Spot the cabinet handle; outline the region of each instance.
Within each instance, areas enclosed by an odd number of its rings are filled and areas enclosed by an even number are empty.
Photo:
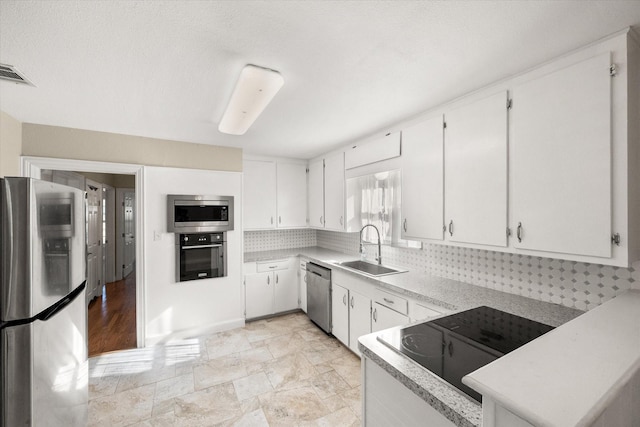
[[[387,298],[383,298],[384,301],[389,304],[394,304],[394,301]]]
[[[279,278],[278,274],[276,274],[275,277],[275,283],[278,284]]]
[[[407,231],[407,220],[405,217],[403,224],[403,228],[406,233]]]
[[[343,225],[343,216],[341,216],[340,219],[340,225]]]
[[[343,294],[343,303],[346,307],[347,304],[347,300],[346,302],[347,297],[346,293],[344,296]]]
[[[519,242],[522,242],[522,226],[521,222],[518,223],[517,232],[517,238]]]
[[[267,276],[267,283],[269,286],[270,282],[270,276]]]
[[[307,275],[305,274],[304,273],[303,280],[306,284],[307,282]]]
[[[320,224],[324,224],[323,217],[324,216],[320,216]]]
[[[374,322],[377,322],[377,309],[374,308],[373,314],[373,318]]]
[[[354,309],[354,298],[352,295],[350,303],[352,309],[353,307]]]
[[[449,356],[453,357],[453,345],[452,341],[450,341],[448,347]]]
[[[282,223],[281,218],[281,216],[277,217],[279,218],[279,224],[281,224]]]
[[[274,222],[273,217],[272,215],[270,222],[271,221],[272,226]]]
[[[453,220],[451,220],[448,227],[450,235],[451,236],[453,236]]]

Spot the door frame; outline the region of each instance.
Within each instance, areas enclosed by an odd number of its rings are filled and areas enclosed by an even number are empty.
[[[71,171],[135,175],[136,201],[135,200],[137,237],[136,254],[136,307],[136,329],[137,347],[145,347],[145,291],[146,283],[143,266],[145,247],[144,229],[142,220],[144,216],[144,165],[103,162],[84,160],[21,156],[21,176],[40,179],[42,169],[49,169]]]

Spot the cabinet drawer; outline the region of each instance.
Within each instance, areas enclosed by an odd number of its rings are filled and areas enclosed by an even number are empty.
[[[266,272],[279,270],[283,270],[288,268],[288,264],[289,262],[287,258],[282,260],[277,260],[266,262],[257,262],[257,272]]]
[[[404,298],[380,290],[376,290],[375,301],[381,305],[385,306],[402,314],[407,315],[408,313],[408,300]]]

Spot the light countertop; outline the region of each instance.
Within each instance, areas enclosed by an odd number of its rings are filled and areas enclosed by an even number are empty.
[[[582,311],[517,295],[507,293],[434,276],[419,272],[407,272],[377,278],[358,273],[339,266],[334,263],[358,259],[357,255],[348,254],[317,247],[305,247],[280,250],[245,253],[245,262],[269,261],[295,256],[303,256],[311,261],[332,269],[339,269],[344,272],[369,281],[374,285],[419,301],[423,301],[449,310],[460,311],[483,305],[491,307],[553,326],[559,326],[581,315]],[[443,380],[408,358],[396,352],[377,340],[377,334],[373,333],[359,338],[359,348],[365,357],[369,358],[458,426],[480,426],[482,422],[482,410],[480,405],[462,394]]]
[[[530,423],[539,426],[590,426],[618,394],[629,378],[637,373],[640,368],[640,290],[630,290],[522,347],[483,367],[466,376],[463,382]]]

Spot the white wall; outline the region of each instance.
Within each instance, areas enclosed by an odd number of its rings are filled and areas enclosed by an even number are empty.
[[[11,116],[0,110],[0,177],[5,176],[19,176],[20,172],[20,155],[22,148],[22,124]]]
[[[145,305],[146,333],[146,346],[177,336],[192,336],[209,332],[244,326],[244,310],[242,280],[243,235],[242,230],[242,174],[238,172],[222,172],[188,169],[145,167],[144,208],[144,229],[145,255],[144,264],[146,287]],[[175,234],[167,232],[167,194],[231,195],[235,197],[234,230],[227,232],[228,245],[227,252],[228,277],[175,283]],[[160,240],[154,240],[154,232],[159,234]]]

